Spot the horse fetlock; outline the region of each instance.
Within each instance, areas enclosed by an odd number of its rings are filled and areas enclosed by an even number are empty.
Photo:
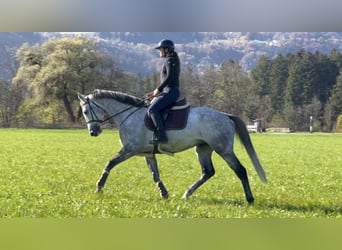
[[[158,188],[160,193],[161,197],[165,199],[168,199],[169,195],[168,192],[165,187],[163,183],[162,182],[158,182],[157,185]]]
[[[104,188],[104,184],[105,182],[102,177],[96,184],[96,191],[94,192],[99,193],[101,193],[103,188]]]
[[[104,171],[102,174],[101,178],[99,179],[97,183],[97,187],[101,187],[101,189],[103,188],[108,177],[109,173],[110,172]]]

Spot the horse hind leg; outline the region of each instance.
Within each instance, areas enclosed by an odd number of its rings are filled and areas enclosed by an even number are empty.
[[[201,145],[197,145],[196,147],[196,151],[202,170],[202,175],[200,179],[195,182],[192,186],[188,188],[188,190],[184,193],[183,198],[187,198],[192,194],[194,193],[196,189],[197,189],[213,176],[214,176],[215,172],[212,162],[211,158],[213,150],[207,144],[203,144]]]
[[[154,155],[150,157],[145,157],[145,160],[148,166],[153,179],[157,186],[159,191],[162,198],[167,199],[169,196],[168,192],[160,178],[157,161]]]
[[[236,156],[234,152],[223,153],[217,152],[228,164],[233,170],[240,180],[242,184],[245,194],[246,200],[247,200],[249,204],[253,204],[254,200],[254,198],[251,191],[248,178],[246,169],[245,168],[240,162]]]

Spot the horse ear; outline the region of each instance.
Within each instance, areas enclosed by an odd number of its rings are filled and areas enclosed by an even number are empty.
[[[79,100],[85,103],[86,101],[86,97],[83,95],[79,93],[78,92],[78,96]]]

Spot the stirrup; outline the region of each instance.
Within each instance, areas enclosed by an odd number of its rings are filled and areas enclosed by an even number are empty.
[[[159,138],[153,138],[150,140],[150,144],[153,144],[166,143],[168,142],[167,138],[162,139],[162,140]]]
[[[150,144],[151,144],[167,143],[168,141],[168,140],[166,136],[165,134],[165,136],[161,136],[155,133],[154,132],[152,139],[150,140]]]
[[[164,132],[163,135],[160,135],[157,129],[156,131],[154,131],[152,138],[150,141],[150,144],[156,144],[163,143],[167,143],[168,140],[166,135]]]
[[[171,156],[174,156],[174,153],[172,152],[167,151],[162,149],[161,146],[161,144],[159,144],[156,146],[159,152],[159,153],[164,154]]]
[[[155,154],[165,154],[170,156],[174,156],[174,152],[169,151],[162,148],[164,144],[166,147],[166,144],[160,143],[156,143],[154,144],[153,145],[153,149],[151,153],[154,155]]]

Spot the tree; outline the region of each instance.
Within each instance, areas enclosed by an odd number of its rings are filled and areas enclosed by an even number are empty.
[[[329,58],[338,68],[339,69],[341,69],[342,67],[342,57],[341,53],[339,53],[337,49],[332,49],[330,53]]]
[[[222,64],[217,73],[217,82],[215,83],[216,87],[214,89],[213,95],[216,104],[216,108],[228,113],[236,114],[245,117],[243,118],[255,119],[257,115],[256,111],[258,104],[256,92],[256,86],[249,76],[246,72],[242,70],[241,66],[237,62],[229,60]]]
[[[270,76],[272,68],[272,63],[271,59],[266,56],[262,56],[259,60],[256,66],[251,72],[251,77],[258,87],[258,93],[260,97],[270,94],[271,88]]]
[[[300,113],[313,112],[321,130],[334,118],[329,115],[333,112],[332,106],[327,105],[329,98],[332,93],[331,89],[336,85],[336,78],[339,74],[339,68],[342,64],[342,57],[340,53],[333,49],[329,56],[318,52],[313,53],[300,49],[294,54],[289,53],[285,56],[279,55],[272,60],[263,55],[251,73],[252,78],[255,82],[259,89],[258,93],[260,98],[260,107],[259,111],[266,120],[275,124],[290,124],[292,128],[299,129],[307,127],[300,125],[308,119],[299,117]]]
[[[1,56],[0,67],[1,71],[5,73],[8,77],[8,79],[13,78],[15,75],[17,71],[18,66],[16,63],[15,59],[15,55],[17,48],[4,45],[3,48],[1,45],[0,48],[0,52]]]
[[[288,61],[284,56],[280,55],[273,60],[270,72],[269,80],[270,84],[269,89],[270,87],[269,93],[271,101],[272,107],[272,111],[277,114],[281,113],[284,107],[284,95],[286,87],[288,76],[289,78],[288,67]]]
[[[194,72],[191,63],[189,63],[182,72],[180,82],[181,80],[181,87],[180,85],[182,95],[187,98],[187,99],[191,105],[196,106],[201,106],[205,105],[207,99],[205,93],[204,86],[203,82],[200,81],[199,76],[199,75]]]
[[[310,53],[304,53],[304,51],[299,51],[296,55],[295,59],[291,64],[289,70],[289,76],[285,96],[287,105],[294,105],[295,107],[299,107],[305,104],[310,104],[315,95],[315,88],[318,84],[319,80],[319,77],[315,63],[315,57]]]
[[[31,105],[40,104],[40,110],[42,105],[52,112],[50,104],[54,103],[57,110],[59,108],[56,102],[64,106],[69,122],[76,122],[75,110],[80,108],[73,104],[77,104],[77,92],[85,93],[96,87],[100,87],[106,83],[106,76],[114,74],[116,65],[115,61],[111,58],[99,52],[96,43],[81,37],[72,38],[51,39],[41,45],[30,46],[26,44],[21,47],[17,53],[17,58],[20,64],[17,75],[13,80],[14,84],[21,93],[27,93],[24,99],[32,99]]]
[[[10,115],[11,107],[10,109],[11,101],[9,85],[1,78],[0,79],[0,126],[5,127],[9,126],[10,124],[11,117]]]
[[[196,102],[197,106],[202,106],[215,107],[217,106],[217,102],[215,99],[215,95],[214,97],[217,87],[218,89],[219,76],[218,71],[214,66],[210,66],[200,77],[200,81],[198,86],[193,86],[194,90],[192,94],[196,97],[191,99],[196,99],[195,104]]]
[[[335,62],[326,55],[323,54],[319,52],[316,52],[315,55],[316,62],[316,66],[315,68],[318,74],[318,79],[317,84],[318,85],[314,86],[315,90],[315,94],[320,102],[324,104],[328,101],[331,89],[336,83],[337,77],[339,74],[339,69],[338,62]]]
[[[342,76],[341,74],[337,77],[337,81],[336,84],[333,89],[332,88],[330,99],[329,97],[328,108],[327,108],[329,111],[329,117],[332,121],[336,121],[338,115],[342,114]]]
[[[342,133],[342,115],[339,115],[337,119],[336,125],[335,132],[340,133]]]

